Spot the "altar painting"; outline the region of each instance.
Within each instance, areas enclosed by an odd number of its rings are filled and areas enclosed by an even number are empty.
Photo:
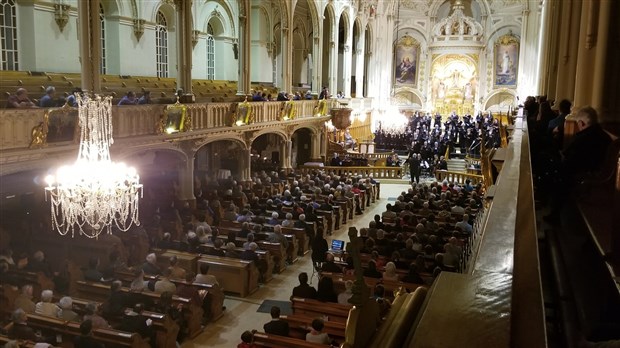
[[[516,87],[517,83],[518,63],[519,45],[518,38],[511,34],[500,37],[501,38],[495,43],[494,73],[494,84],[498,87]]]
[[[412,37],[408,35],[405,35],[397,41],[394,50],[394,85],[415,87],[417,79],[417,70],[419,51],[419,43]]]

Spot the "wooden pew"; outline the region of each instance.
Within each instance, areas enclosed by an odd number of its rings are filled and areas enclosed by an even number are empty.
[[[291,329],[295,329],[299,331],[303,331],[308,332],[310,329],[312,321],[318,317],[312,317],[305,315],[283,315],[279,318],[288,322]],[[323,332],[327,333],[329,336],[338,340],[345,338],[346,323],[338,321],[324,321],[324,327]],[[305,332],[303,337],[298,338],[305,338]]]
[[[206,298],[210,304],[209,313],[210,320],[214,321],[223,316],[223,303],[225,296],[221,287],[217,285],[204,284],[195,282],[188,285],[196,287],[202,299]],[[125,283],[130,283],[134,278],[133,273],[126,271],[117,271],[116,274],[117,278]],[[182,284],[187,285],[189,284],[183,279],[170,279],[177,287]],[[157,276],[144,275],[145,280],[154,280],[158,278]]]
[[[178,306],[180,303],[183,307],[183,312],[187,320],[189,337],[195,337],[202,332],[202,326],[203,310],[201,306],[192,303],[190,299],[180,297],[173,295],[173,305]],[[94,282],[79,281],[77,282],[78,296],[84,298],[93,299],[100,302],[104,302],[108,299],[110,292],[110,286],[108,285]],[[160,294],[149,292],[143,292],[141,293],[155,301],[159,301]],[[122,286],[121,291],[129,293],[129,288]]]
[[[309,252],[309,239],[307,235],[306,230],[302,228],[282,227],[282,233],[286,235],[295,235],[298,244],[298,251],[297,255],[302,256],[302,257]]]
[[[29,284],[33,286],[33,293],[35,296],[39,296],[42,290],[54,290],[54,284],[52,280],[40,272],[36,273],[23,270],[10,270],[8,273],[10,277],[14,279],[18,284],[14,285],[20,286],[24,285]]]
[[[36,345],[34,344],[36,343],[28,341],[18,340],[18,346],[21,348],[32,348]],[[0,346],[4,347],[8,342],[13,341],[8,336],[0,334]]]
[[[413,292],[419,287],[425,285],[421,284],[406,283],[399,281],[395,281],[373,278],[368,277],[364,277],[365,283],[372,289],[378,284],[383,284],[385,291],[385,297],[389,298],[393,298],[393,293],[401,287],[405,288],[409,292]],[[355,280],[355,276],[345,276],[341,274],[337,274],[326,272],[322,272],[321,276],[329,277],[332,278],[336,292],[341,292],[345,290],[345,284],[346,280]]]
[[[260,260],[264,260],[267,265],[267,269],[264,274],[263,279],[265,283],[270,281],[273,277],[274,259],[270,252],[267,250],[263,250],[257,249],[256,252]],[[209,243],[201,244],[201,247],[209,251],[216,247],[210,242]],[[234,249],[239,254],[245,250],[241,246]],[[238,258],[232,258],[235,259],[240,259]],[[228,257],[230,256],[225,256]]]
[[[9,315],[14,309],[14,305],[16,297],[18,296],[20,292],[19,289],[9,284],[0,284],[0,314]]]
[[[308,342],[300,339],[268,334],[261,332],[256,332],[254,335],[254,343],[259,346],[264,347],[287,348],[325,348],[326,345]]]
[[[316,300],[293,297],[291,299],[293,314],[298,315],[308,316],[312,318],[327,316],[329,321],[346,323],[350,311],[353,305],[346,305],[335,303],[319,302],[321,301]]]
[[[149,311],[144,310],[142,315],[152,320],[153,322],[153,327],[156,331],[156,335],[157,347],[176,348],[176,341],[179,330],[180,329],[176,322],[166,314]],[[83,315],[86,311],[86,307],[89,303],[96,302],[85,299],[72,297],[73,305],[73,309],[79,314]],[[127,308],[126,313],[131,309]],[[97,302],[98,306],[102,303]],[[57,297],[56,300],[60,300]]]
[[[225,292],[231,292],[239,294],[241,297],[245,297],[257,290],[258,286],[259,272],[254,262],[250,261],[208,255],[204,255],[196,261],[200,264],[206,262],[209,266],[209,273],[215,276]]]
[[[62,335],[62,342],[72,342],[73,338],[80,335],[79,323],[75,322],[69,322],[62,319],[32,314],[28,314],[28,325],[35,328],[52,331],[58,335]],[[148,339],[144,339],[137,333],[132,333],[111,329],[98,329],[93,331],[93,335],[96,340],[106,345],[106,347],[121,347],[144,348],[151,348]]]
[[[279,273],[286,269],[286,263],[287,253],[283,246],[279,243],[268,242],[263,240],[255,240],[258,245],[260,249],[267,251],[273,256],[274,266],[273,272]],[[242,247],[245,242],[247,242],[247,238],[240,237],[236,237],[235,243],[238,247]],[[219,235],[218,238],[224,241],[228,240],[228,236]]]

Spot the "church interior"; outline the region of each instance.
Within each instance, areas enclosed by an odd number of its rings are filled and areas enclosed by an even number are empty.
[[[285,347],[576,347],[620,347],[620,47],[619,0],[0,0],[0,345],[7,347]]]

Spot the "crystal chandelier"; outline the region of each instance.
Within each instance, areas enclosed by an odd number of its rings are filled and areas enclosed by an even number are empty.
[[[128,167],[122,163],[111,162],[109,147],[113,144],[112,109],[112,97],[83,97],[76,95],[81,133],[78,157],[73,165],[59,167],[55,175],[46,176],[46,200],[49,193],[51,204],[51,217],[53,226],[62,236],[70,232],[73,238],[76,231],[90,238],[97,238],[104,230],[111,234],[113,226],[125,232],[134,224],[139,225],[139,199],[142,195],[142,186],[139,182],[139,176],[134,168]]]

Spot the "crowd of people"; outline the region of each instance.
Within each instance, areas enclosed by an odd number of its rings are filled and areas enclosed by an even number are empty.
[[[447,149],[453,150],[457,147],[461,148],[461,153],[479,154],[481,144],[488,148],[499,147],[501,141],[498,120],[493,118],[490,112],[486,116],[479,112],[475,117],[468,114],[461,117],[454,112],[449,115],[446,121],[442,123],[442,116],[438,113],[433,116],[429,113],[424,114],[417,112],[408,119],[408,124],[397,130],[395,129],[385,130],[380,121],[375,132],[375,143],[379,145],[384,149],[421,154],[423,160],[432,162],[434,156],[440,156],[446,153]],[[484,135],[485,143],[480,144]]]
[[[36,103],[31,100],[27,88],[18,88],[14,94],[9,96],[7,100],[6,108],[35,108],[39,107],[43,108],[60,107],[66,104],[73,107],[77,106],[75,95],[83,95],[83,92],[81,88],[77,87],[73,89],[72,93],[67,96],[60,96],[56,94],[56,88],[53,86],[48,86],[45,91],[45,93]],[[142,105],[151,103],[150,91],[144,91],[140,97],[136,96],[135,92],[129,90],[119,101],[117,105]]]

